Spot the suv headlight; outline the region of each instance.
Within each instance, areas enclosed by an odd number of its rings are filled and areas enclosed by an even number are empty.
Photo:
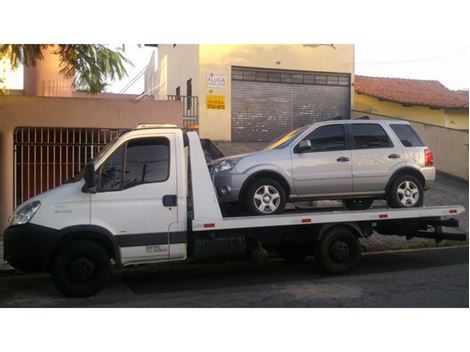
[[[215,163],[211,165],[210,169],[210,173],[213,174],[219,173],[221,172],[230,170],[234,168],[240,159],[226,159]]]
[[[42,202],[38,201],[33,201],[15,211],[15,212],[10,219],[9,224],[11,226],[20,225],[28,223],[33,217],[39,209]]]

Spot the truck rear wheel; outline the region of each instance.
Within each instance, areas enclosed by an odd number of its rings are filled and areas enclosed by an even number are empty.
[[[111,272],[111,265],[109,256],[106,250],[101,246],[93,242],[84,240],[78,240],[66,245],[58,252],[53,261],[51,267],[51,272],[54,283],[58,289],[68,297],[88,297],[100,291],[109,277]]]
[[[335,227],[327,232],[321,239],[316,248],[315,257],[324,271],[335,274],[346,273],[355,269],[359,264],[361,252],[361,248],[356,234],[350,229],[343,227]]]

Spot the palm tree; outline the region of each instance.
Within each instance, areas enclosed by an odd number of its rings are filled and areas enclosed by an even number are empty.
[[[56,45],[46,44],[2,44],[0,47],[0,60],[6,59],[10,62],[12,69],[17,69],[20,64],[35,66],[37,62],[43,59],[43,50],[51,46],[56,47],[55,54],[59,55],[61,64],[61,68],[60,72],[67,78],[74,77],[73,84],[77,90],[84,91],[94,94],[101,93],[106,86],[108,80],[123,79],[127,74],[124,64],[130,62],[119,49],[113,50],[104,45],[96,44],[85,45],[81,44],[60,44]]]

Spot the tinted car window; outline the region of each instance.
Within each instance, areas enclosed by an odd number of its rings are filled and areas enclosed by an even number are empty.
[[[124,188],[143,183],[160,182],[164,181],[168,178],[169,170],[169,149],[168,140],[165,138],[148,138],[144,139],[139,139],[129,142],[127,146],[126,161],[126,169],[123,185]]]
[[[98,185],[100,191],[110,191],[117,190],[121,188],[123,173],[123,160],[125,149],[125,145],[122,145],[108,158],[100,168],[99,175],[99,180]]]
[[[304,140],[310,140],[311,146],[312,147],[310,151],[314,152],[325,151],[343,150],[346,149],[345,134],[344,126],[339,124],[333,124],[335,125],[323,126],[316,129],[306,137],[305,136]]]
[[[355,149],[362,149],[385,148],[392,147],[392,144],[387,134],[381,126],[377,124],[352,124],[352,129],[354,144]]]
[[[165,181],[169,175],[169,141],[165,138],[142,138],[127,143],[118,148],[105,162],[100,168],[99,175],[99,190],[103,192],[106,191],[113,191],[130,187],[140,184]]]
[[[391,124],[390,126],[400,140],[404,147],[415,147],[424,146],[423,142],[421,140],[417,134],[410,125],[400,124]]]

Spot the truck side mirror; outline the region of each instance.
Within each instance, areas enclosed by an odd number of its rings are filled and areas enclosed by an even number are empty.
[[[94,163],[90,163],[85,166],[84,174],[84,178],[85,182],[84,191],[91,193],[96,193],[96,174],[94,168]]]
[[[296,146],[295,151],[297,153],[303,153],[303,152],[311,150],[312,147],[311,144],[310,140],[306,139],[306,140],[299,141],[301,142]]]

